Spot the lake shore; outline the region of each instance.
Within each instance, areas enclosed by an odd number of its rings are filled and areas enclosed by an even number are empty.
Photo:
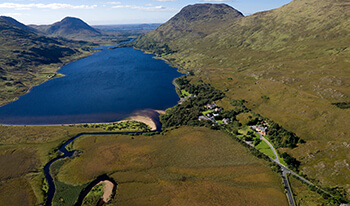
[[[156,131],[161,129],[161,126],[159,122],[159,115],[161,114],[165,114],[165,111],[161,110],[142,110],[134,113],[134,115],[132,115],[129,117],[123,120],[117,122],[134,121],[141,122],[146,124],[146,125],[150,126],[151,130],[152,131]]]
[[[0,125],[5,126],[28,126],[32,127],[49,126],[66,126],[92,124],[110,124],[124,122],[131,121],[135,121],[143,123],[147,125],[151,128],[151,131],[156,131],[161,129],[161,125],[159,121],[159,115],[161,114],[165,114],[165,111],[161,110],[157,110],[148,109],[144,110],[137,111],[133,113],[128,117],[124,119],[118,121],[110,122],[104,122],[88,123],[84,123],[64,124],[49,124],[37,125],[33,125],[27,124],[29,125],[15,124],[0,124]]]

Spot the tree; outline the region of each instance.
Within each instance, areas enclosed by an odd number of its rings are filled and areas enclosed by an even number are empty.
[[[254,146],[256,146],[260,144],[262,140],[258,138],[254,139],[254,143],[253,141]]]

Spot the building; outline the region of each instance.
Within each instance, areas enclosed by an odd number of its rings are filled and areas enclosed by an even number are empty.
[[[256,129],[255,130],[260,133],[264,136],[267,134],[267,127],[256,127]]]

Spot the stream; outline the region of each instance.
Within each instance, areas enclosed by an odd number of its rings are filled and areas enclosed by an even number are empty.
[[[68,151],[65,147],[78,138],[87,135],[97,135],[101,136],[106,135],[119,135],[138,134],[142,134],[142,132],[103,132],[99,133],[82,133],[72,138],[67,141],[59,148],[58,152],[64,154],[52,160],[44,166],[44,174],[47,181],[49,187],[47,195],[46,206],[50,206],[52,205],[52,201],[54,197],[56,189],[55,186],[53,178],[51,175],[50,170],[51,165],[57,161],[66,158],[70,158],[74,157],[74,155],[75,151]],[[156,131],[156,132],[160,132],[161,130],[159,126]],[[80,201],[81,197],[79,197]]]

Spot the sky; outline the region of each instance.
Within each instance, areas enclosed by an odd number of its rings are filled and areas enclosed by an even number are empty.
[[[190,4],[203,3],[224,3],[229,5],[238,10],[247,16],[260,11],[264,11],[277,8],[292,1],[293,0],[0,0],[0,15],[12,17],[25,24],[35,24],[39,25],[46,24],[50,24],[59,21],[65,17],[70,16],[79,18],[91,25],[129,24],[148,23],[164,23],[177,13],[184,7]]]

